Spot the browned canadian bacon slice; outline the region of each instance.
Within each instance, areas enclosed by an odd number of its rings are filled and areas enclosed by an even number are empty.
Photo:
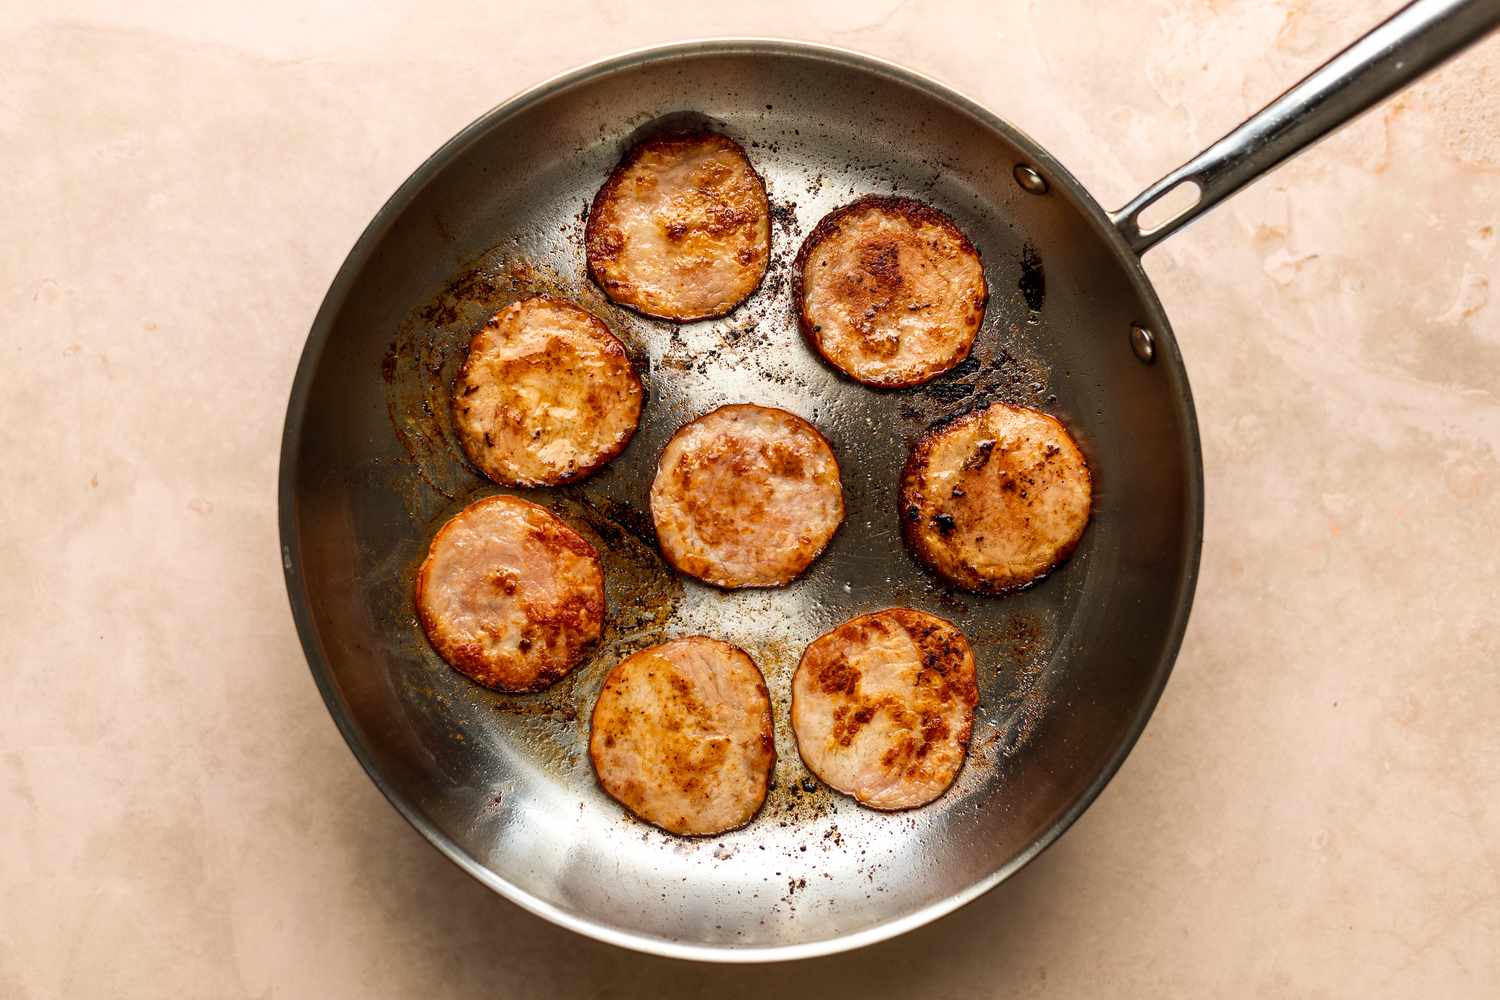
[[[435,650],[453,667],[484,686],[510,692],[536,691],[551,685],[574,668],[602,632],[605,603],[601,562],[591,544],[543,507],[512,496],[494,496],[475,501],[443,525],[434,538],[416,579],[416,606],[420,622]]]
[[[828,214],[806,239],[794,266],[794,295],[803,337],[826,361],[855,380],[876,387],[897,388],[921,384],[953,368],[968,356],[983,319],[989,292],[978,252],[946,214],[911,198],[868,196]]]
[[[770,214],[764,184],[737,142],[707,131],[659,136],[638,144],[628,152],[598,192],[590,209],[585,238],[589,273],[611,300],[648,315],[681,322],[723,315],[748,297],[760,283],[769,262]]]
[[[603,466],[625,448],[636,430],[642,404],[643,389],[623,345],[600,319],[573,304],[546,295],[511,304],[493,316],[473,338],[454,389],[452,408],[458,436],[470,460],[490,478],[502,484],[524,486],[554,485],[579,480]]]
[[[681,427],[664,447],[650,494],[650,507],[663,555],[677,570],[722,588],[779,586],[793,580],[822,552],[843,520],[844,509],[838,464],[826,439],[811,424],[786,410],[738,403],[720,408]]]
[[[946,580],[960,587],[982,593],[999,593],[1024,587],[1050,572],[1074,551],[1090,519],[1093,486],[1088,466],[1074,439],[1057,419],[1030,408],[996,402],[927,433],[914,447],[903,473],[899,502],[904,535],[915,555]]]
[[[754,816],[766,798],[775,757],[770,701],[762,675],[747,653],[730,644],[701,635],[668,642],[631,655],[615,666],[606,679],[592,714],[589,753],[601,787],[638,817],[674,834],[699,835],[719,833],[742,826]]]
[[[815,640],[805,651],[794,676],[791,717],[800,754],[808,768],[825,783],[872,808],[891,810],[920,806],[937,798],[952,784],[966,756],[978,694],[974,660],[969,644],[959,629],[942,618],[911,609],[895,608],[853,618]]]

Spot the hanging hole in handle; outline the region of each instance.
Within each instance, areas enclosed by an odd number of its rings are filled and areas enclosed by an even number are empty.
[[[1202,190],[1196,182],[1184,179],[1137,213],[1135,220],[1138,232],[1143,236],[1154,233],[1194,208],[1202,199]]]

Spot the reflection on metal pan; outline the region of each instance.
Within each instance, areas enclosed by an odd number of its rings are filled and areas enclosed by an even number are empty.
[[[832,48],[772,41],[711,41],[636,52],[565,75],[494,109],[442,148],[395,194],[355,245],[318,313],[293,385],[283,446],[280,492],[283,556],[292,608],[318,686],[356,756],[392,803],[432,843],[485,884],[560,925],[631,948],[694,959],[752,961],[826,954],[892,936],[952,910],[1003,880],[1052,842],[1098,794],[1138,737],[1165,683],[1184,631],[1198,566],[1204,496],[1196,422],[1176,340],[1135,256],[1161,234],[1140,235],[1134,219],[1152,192],[1112,220],[1054,158],[998,117],[936,83],[890,64]],[[451,425],[446,396],[471,332],[503,304],[540,291],[567,296],[603,318],[625,342],[648,390],[641,429],[622,455],[592,479],[558,489],[517,492],[552,509],[593,541],[604,556],[609,610],[604,641],[576,671],[542,694],[509,697],[475,687],[436,658],[415,623],[411,579],[435,528],[472,498],[499,490],[467,466]],[[790,677],[805,644],[843,619],[894,604],[929,611],[960,624],[974,646],[981,694],[969,759],[948,793],[923,809],[887,814],[867,810],[817,784],[798,757],[787,719]],[[776,712],[778,760],[770,799],[746,828],[715,838],[674,838],[631,818],[598,788],[587,759],[588,714],[605,673],[625,655],[666,637],[703,632],[744,647],[764,670]],[[894,192],[926,200],[952,217],[980,251],[992,297],[970,359],[918,389],[873,391],[839,376],[806,349],[791,309],[789,266],[804,236],[824,213],[862,194]],[[1097,476],[1095,517],[1073,558],[1033,588],[997,599],[950,591],[922,569],[902,546],[894,496],[910,443],[933,425],[995,399],[1039,407],[1067,422]],[[773,210],[773,259],[760,289],[727,317],[677,326],[611,306],[587,279],[581,244],[588,202],[632,138],[687,120],[710,123],[743,144],[766,183]],[[781,406],[817,424],[842,465],[848,517],[827,551],[789,588],[723,592],[670,573],[654,547],[645,499],[661,447],[680,424],[726,402]],[[1477,3],[1423,2],[1401,13],[1377,45],[1251,131],[1153,187],[1157,195],[1191,178],[1209,204],[1385,93],[1500,19]],[[1374,60],[1388,68],[1375,86],[1357,70]]]

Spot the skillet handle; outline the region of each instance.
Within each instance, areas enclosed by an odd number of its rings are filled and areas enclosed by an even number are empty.
[[[1140,255],[1243,187],[1477,41],[1500,24],[1500,0],[1415,0],[1310,74],[1305,79],[1194,158],[1158,180],[1111,217],[1131,248]],[[1196,187],[1197,200],[1143,232],[1140,214],[1172,191],[1174,202],[1191,197]]]

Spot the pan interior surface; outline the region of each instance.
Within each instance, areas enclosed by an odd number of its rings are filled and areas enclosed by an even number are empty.
[[[315,677],[351,747],[388,797],[430,840],[481,880],[524,906],[583,933],[642,950],[717,961],[799,957],[865,944],[932,919],[992,886],[1044,847],[1091,801],[1133,744],[1165,682],[1187,618],[1201,535],[1201,468],[1189,394],[1172,335],[1149,288],[1090,200],[1041,150],[961,98],[901,70],[846,53],[789,43],[740,42],[671,47],[580,71],[497,109],[446,146],[388,204],[346,261],[315,324],[293,391],[282,463],[282,542],[292,604]],[[595,478],[556,490],[514,491],[553,508],[601,549],[608,581],[609,623],[600,647],[570,676],[543,694],[511,697],[482,690],[447,667],[427,645],[413,616],[412,577],[437,526],[475,497],[501,491],[468,468],[452,430],[445,398],[471,332],[503,304],[540,291],[570,296],[609,322],[635,358],[648,392],[640,430],[625,452]],[[787,717],[791,675],[807,642],[848,617],[895,604],[927,610],[956,622],[973,642],[982,692],[968,761],[948,794],[922,810],[887,814],[867,810],[817,784],[798,757]],[[769,802],[745,829],[708,839],[677,839],[630,818],[597,787],[587,755],[589,712],[607,671],[632,650],[700,631],[746,648],[764,671],[774,704],[778,758]],[[790,264],[802,240],[824,213],[862,194],[894,192],[924,199],[951,215],[982,253],[992,298],[970,362],[923,388],[879,393],[847,381],[819,362],[799,337],[790,300]],[[1094,519],[1073,559],[1029,591],[991,599],[942,588],[902,547],[894,494],[910,444],[932,425],[993,399],[1038,406],[1067,422],[1082,446],[1097,481]],[[773,260],[761,289],[728,317],[676,327],[611,306],[587,280],[581,242],[588,201],[634,137],[687,123],[708,124],[740,141],[765,180],[773,210]],[[825,554],[790,588],[727,593],[673,576],[654,553],[646,498],[659,451],[678,425],[718,405],[744,401],[783,407],[814,422],[830,440],[841,463],[848,517]],[[1023,192],[1012,173],[1018,162],[1034,164],[1052,184],[1046,195]],[[1154,330],[1157,358],[1145,365],[1131,351],[1132,323]]]

